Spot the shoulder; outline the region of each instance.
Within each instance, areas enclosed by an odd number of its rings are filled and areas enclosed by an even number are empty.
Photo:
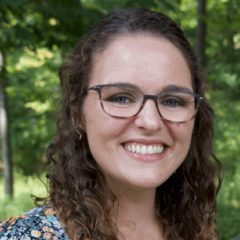
[[[57,239],[64,240],[68,240],[68,238],[64,231],[63,227],[62,227],[58,218],[52,208],[46,207],[39,207],[31,210],[19,217],[12,217],[5,221],[0,223],[0,240],[5,240],[10,239],[21,240],[36,239],[41,240],[46,239],[59,240]]]

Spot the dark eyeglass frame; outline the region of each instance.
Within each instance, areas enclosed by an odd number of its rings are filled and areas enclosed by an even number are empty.
[[[93,90],[97,92],[99,96],[101,106],[103,111],[108,115],[115,118],[125,119],[126,118],[130,118],[136,116],[140,113],[144,106],[146,101],[149,99],[153,100],[157,109],[158,113],[161,118],[162,119],[168,122],[177,123],[182,123],[187,122],[191,120],[196,116],[200,103],[200,102],[204,100],[204,98],[198,94],[192,92],[187,90],[174,90],[166,91],[167,94],[167,92],[174,93],[183,93],[192,95],[194,98],[195,109],[196,109],[194,114],[193,115],[189,120],[181,121],[175,121],[169,120],[162,116],[161,112],[160,111],[158,101],[159,95],[161,95],[164,91],[156,95],[145,94],[137,87],[131,84],[125,83],[118,83],[116,84],[101,84],[93,86],[89,88],[88,87],[88,91]],[[106,87],[126,87],[134,88],[140,92],[142,93],[143,97],[142,102],[138,111],[134,114],[130,116],[124,117],[112,115],[107,112],[104,108],[102,101],[102,89]]]

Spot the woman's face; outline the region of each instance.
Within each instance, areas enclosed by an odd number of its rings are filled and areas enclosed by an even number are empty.
[[[84,102],[83,111],[85,128],[89,144],[90,150],[95,160],[102,170],[107,179],[114,189],[123,187],[131,189],[154,190],[171,176],[184,160],[189,150],[194,123],[194,119],[184,123],[170,123],[162,120],[158,113],[155,103],[151,99],[146,101],[144,107],[137,116],[123,119],[115,118],[108,115],[102,110],[97,92],[90,90]],[[106,49],[94,56],[92,72],[90,78],[89,87],[101,84],[105,84],[126,83],[135,85],[145,94],[150,94],[155,95],[172,86],[183,87],[193,91],[192,87],[190,71],[186,61],[180,51],[170,42],[163,38],[150,35],[136,34],[119,36],[110,43]],[[139,150],[134,152],[134,148]],[[150,152],[155,149],[154,153]]]

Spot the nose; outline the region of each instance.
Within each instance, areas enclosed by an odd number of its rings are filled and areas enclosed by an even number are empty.
[[[152,99],[147,99],[143,107],[136,117],[135,121],[135,125],[140,128],[145,129],[151,131],[156,131],[160,129],[163,125],[163,122],[161,117],[159,114],[157,107],[155,103]]]

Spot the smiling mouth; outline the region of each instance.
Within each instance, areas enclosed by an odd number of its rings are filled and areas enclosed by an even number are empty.
[[[124,148],[128,151],[132,153],[140,154],[143,155],[147,155],[162,154],[164,151],[165,147],[166,146],[157,144],[159,145],[154,144],[152,145],[148,145],[132,143],[126,143],[128,144],[124,144]]]

